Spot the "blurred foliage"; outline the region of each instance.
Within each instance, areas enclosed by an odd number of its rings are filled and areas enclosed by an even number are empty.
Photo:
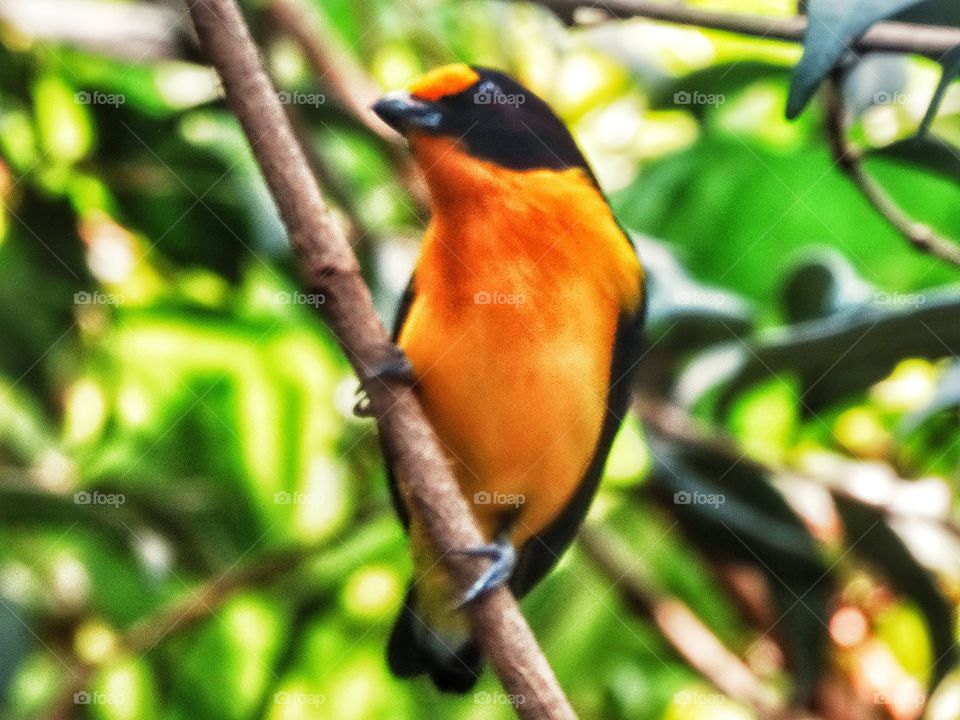
[[[104,49],[86,46],[96,16],[56,37],[26,31],[12,20],[17,2],[0,2],[0,589],[0,717],[55,717],[65,688],[77,687],[64,715],[102,719],[510,718],[514,712],[491,672],[467,698],[439,696],[427,683],[399,683],[386,672],[382,652],[411,567],[400,527],[392,517],[373,426],[353,418],[350,370],[314,310],[324,299],[301,293],[279,221],[241,132],[219,98],[216,77],[190,54],[164,57],[116,36]],[[540,7],[496,2],[313,0],[311,9],[380,87],[395,89],[432,66],[457,59],[504,68],[547,99],[571,125],[650,271],[649,351],[640,380],[643,394],[681,406],[734,443],[719,447],[627,421],[590,519],[620,534],[665,593],[688,604],[726,645],[786,697],[813,698],[823,675],[846,682],[873,717],[915,718],[930,690],[946,675],[929,704],[931,717],[956,718],[955,609],[960,593],[956,490],[960,477],[960,298],[955,271],[909,248],[833,166],[816,103],[789,121],[838,62],[869,170],[910,214],[949,237],[960,237],[960,95],[932,62],[896,56],[851,61],[827,31],[811,35],[804,50],[792,45],[634,20],[569,29]],[[753,711],[720,694],[682,660],[649,618],[635,616],[576,546],[523,607],[581,718],[749,719]],[[356,119],[294,41],[272,26],[265,0],[245,5],[279,87],[305,102],[289,106],[318,164],[331,169],[351,199],[355,227],[376,229],[377,243],[354,236],[385,317],[406,282],[422,223],[396,172],[395,153]],[[834,11],[853,29],[903,9],[900,19],[952,24],[946,3],[836,3]],[[273,576],[216,594],[222,580],[290,547],[307,553]],[[787,16],[797,9],[787,0],[702,1],[700,7]],[[767,618],[736,590],[731,568],[760,575]],[[199,615],[185,627],[161,626],[171,605]],[[913,138],[937,91],[929,136]],[[682,501],[697,494],[725,498],[713,505]],[[177,37],[188,37],[176,4]]]

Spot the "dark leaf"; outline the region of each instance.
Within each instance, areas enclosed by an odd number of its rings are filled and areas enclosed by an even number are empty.
[[[951,181],[960,182],[960,154],[958,150],[943,140],[932,136],[914,137],[900,141],[888,146],[873,151],[869,154],[874,157],[890,157],[902,162],[911,164],[935,173]]]
[[[862,279],[844,256],[829,248],[818,248],[796,264],[785,278],[781,292],[781,305],[788,320],[793,323],[823,318],[861,306],[874,297],[874,289]]]
[[[658,497],[675,515],[689,537],[709,557],[751,565],[767,577],[776,606],[776,622],[772,628],[762,628],[766,632],[774,631],[782,637],[795,682],[794,691],[798,701],[806,699],[823,670],[827,639],[828,603],[832,589],[832,582],[814,540],[802,522],[770,482],[763,468],[748,460],[718,448],[667,441],[655,435],[651,442],[656,462],[650,477],[651,486]]]
[[[960,46],[954,48],[945,55],[941,61],[942,68],[942,74],[938,85],[925,115],[918,130],[918,135],[922,136],[927,133],[936,115],[941,102],[951,82],[960,72]]]
[[[9,685],[30,648],[30,631],[28,627],[29,620],[24,620],[21,610],[17,604],[11,601],[0,602],[0,703],[7,697]]]
[[[960,296],[956,291],[948,290],[913,295],[877,294],[877,301],[855,313],[809,321],[785,328],[736,349],[741,361],[724,377],[717,380],[713,387],[723,386],[717,409],[722,415],[743,389],[763,380],[793,371],[800,376],[802,392],[799,401],[806,412],[815,412],[828,404],[862,391],[888,374],[900,359],[911,357],[934,359],[960,352]],[[684,375],[699,372],[696,362],[684,371]]]
[[[890,17],[893,21],[924,24],[960,26],[960,5],[954,0],[925,0]]]
[[[849,51],[852,40],[860,36],[874,23],[917,4],[919,0],[810,0],[807,4],[808,10],[809,26],[805,40],[803,56],[795,68],[787,105],[787,117],[793,119],[803,110],[826,75],[840,63],[845,53]]]

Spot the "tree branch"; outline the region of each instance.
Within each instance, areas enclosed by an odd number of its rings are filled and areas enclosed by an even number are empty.
[[[960,268],[960,245],[939,235],[930,227],[913,219],[900,207],[886,191],[863,167],[861,151],[850,144],[847,138],[847,115],[843,99],[834,79],[828,79],[824,86],[823,100],[825,108],[825,127],[830,149],[837,164],[879,214],[917,250]]]
[[[226,97],[245,132],[285,224],[308,289],[321,292],[327,301],[319,308],[360,378],[371,378],[371,369],[394,357],[396,350],[374,309],[370,293],[360,277],[358,264],[349,246],[332,221],[263,66],[262,61],[235,0],[187,0],[202,47],[222,78]],[[484,542],[450,469],[446,458],[411,389],[393,383],[367,382],[367,389],[387,451],[395,468],[406,505],[419,518],[456,586],[464,591],[476,576],[478,562],[450,551]],[[508,693],[524,700],[516,707],[521,718],[572,718],[576,717],[508,588],[502,587],[483,596],[467,608],[473,633],[490,660]]]
[[[705,426],[690,414],[688,410],[666,399],[645,394],[636,394],[631,407],[647,429],[673,442],[698,446],[715,454],[728,457],[731,463],[751,465],[766,476],[786,476],[826,488],[833,494],[845,496],[863,502],[868,502],[892,519],[925,519],[935,524],[944,531],[960,539],[960,527],[950,516],[932,519],[927,516],[901,510],[887,502],[867,501],[862,497],[851,492],[843,482],[852,468],[841,466],[834,472],[812,471],[791,466],[785,467],[764,463],[755,458],[743,456],[742,448],[737,446],[733,438],[712,426]],[[909,483],[912,479],[895,476],[898,482]],[[858,463],[854,460],[849,460],[850,467]]]
[[[547,7],[563,19],[570,20],[580,8],[601,12],[617,19],[636,17],[737,33],[766,39],[793,42],[803,42],[808,26],[808,19],[802,15],[791,17],[768,17],[717,12],[671,3],[656,2],[652,0],[605,0],[597,5],[581,0],[528,0],[533,3]],[[863,35],[850,41],[851,49],[859,51],[882,51],[911,53],[939,60],[947,51],[960,44],[960,29],[936,26],[894,22],[881,22],[874,25]]]

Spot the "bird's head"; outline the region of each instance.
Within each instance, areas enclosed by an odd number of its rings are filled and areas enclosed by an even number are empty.
[[[568,129],[544,101],[512,78],[498,71],[461,64],[453,64],[434,69],[414,82],[404,91],[391,92],[376,102],[372,108],[379,117],[409,140],[415,157],[425,172],[432,187],[452,181],[451,172],[462,173],[471,161],[509,171],[581,169],[592,180],[592,173]]]

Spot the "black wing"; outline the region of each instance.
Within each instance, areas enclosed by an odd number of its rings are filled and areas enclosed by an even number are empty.
[[[386,471],[391,498],[396,512],[405,530],[409,528],[409,515],[402,499],[390,461],[390,455],[381,441],[381,451],[386,463]],[[395,316],[391,338],[392,342],[396,344],[415,296],[414,282],[411,278],[401,297]]]

